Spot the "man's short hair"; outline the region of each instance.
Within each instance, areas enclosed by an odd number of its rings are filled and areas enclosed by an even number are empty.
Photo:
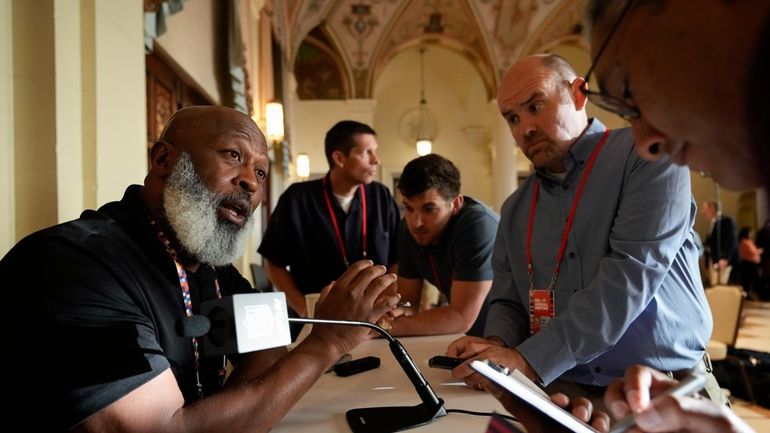
[[[375,130],[363,123],[351,120],[345,120],[337,123],[326,133],[325,140],[325,154],[330,168],[334,167],[334,162],[332,156],[333,152],[340,151],[346,156],[350,153],[351,149],[355,146],[354,136],[358,134],[368,134],[376,136]]]
[[[577,73],[567,60],[560,56],[555,54],[546,54],[541,56],[542,65],[560,78],[568,83],[572,83],[577,76]]]
[[[450,200],[455,198],[459,194],[461,185],[460,177],[460,173],[456,166],[449,160],[437,154],[429,154],[410,161],[404,168],[400,176],[397,188],[405,198],[409,198],[423,193],[432,188],[436,188],[438,193],[446,200]]]

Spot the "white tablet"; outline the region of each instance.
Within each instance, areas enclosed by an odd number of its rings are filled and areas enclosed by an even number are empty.
[[[552,402],[546,393],[525,376],[517,371],[509,375],[507,370],[489,361],[473,360],[470,365],[473,369],[511,393],[520,401],[535,409],[571,431],[578,433],[597,433],[599,432]]]

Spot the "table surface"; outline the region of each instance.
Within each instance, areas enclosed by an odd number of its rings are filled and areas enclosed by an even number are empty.
[[[380,357],[381,363],[379,368],[347,377],[339,377],[332,372],[324,375],[307,393],[272,431],[277,432],[310,432],[314,433],[337,432],[351,432],[345,417],[346,410],[363,407],[412,406],[420,403],[419,396],[392,354],[385,339],[375,339],[363,343],[351,352],[353,360],[368,356]],[[452,377],[450,371],[428,367],[428,361],[432,356],[444,354],[448,344],[460,335],[434,336],[399,338],[415,363],[438,396],[444,400],[446,409],[461,409],[474,411],[507,413],[500,403],[489,394],[471,389]],[[450,413],[428,424],[408,431],[421,432],[485,432],[490,417],[455,413]]]

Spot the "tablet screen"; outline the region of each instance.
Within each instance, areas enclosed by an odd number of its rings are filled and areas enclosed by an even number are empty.
[[[470,365],[473,369],[508,391],[520,401],[535,409],[549,418],[574,432],[581,433],[597,433],[597,431],[555,404],[550,399],[537,385],[523,375],[509,375],[497,365],[488,361],[473,360]]]

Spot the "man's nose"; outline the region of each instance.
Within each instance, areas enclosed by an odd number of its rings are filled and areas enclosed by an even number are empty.
[[[422,220],[420,212],[414,211],[416,212],[412,212],[409,216],[410,222],[411,220],[411,225],[415,228],[419,228],[422,224]]]
[[[666,151],[664,145],[668,138],[661,132],[650,125],[647,121],[642,118],[630,120],[635,139],[635,147],[638,154],[644,159],[652,161],[657,161],[663,156]]]
[[[236,180],[238,185],[245,191],[252,195],[257,192],[261,190],[259,181],[258,181],[256,172],[245,164],[239,169]]]
[[[526,142],[532,139],[536,136],[537,129],[535,125],[532,121],[522,118],[520,126],[520,131]]]

